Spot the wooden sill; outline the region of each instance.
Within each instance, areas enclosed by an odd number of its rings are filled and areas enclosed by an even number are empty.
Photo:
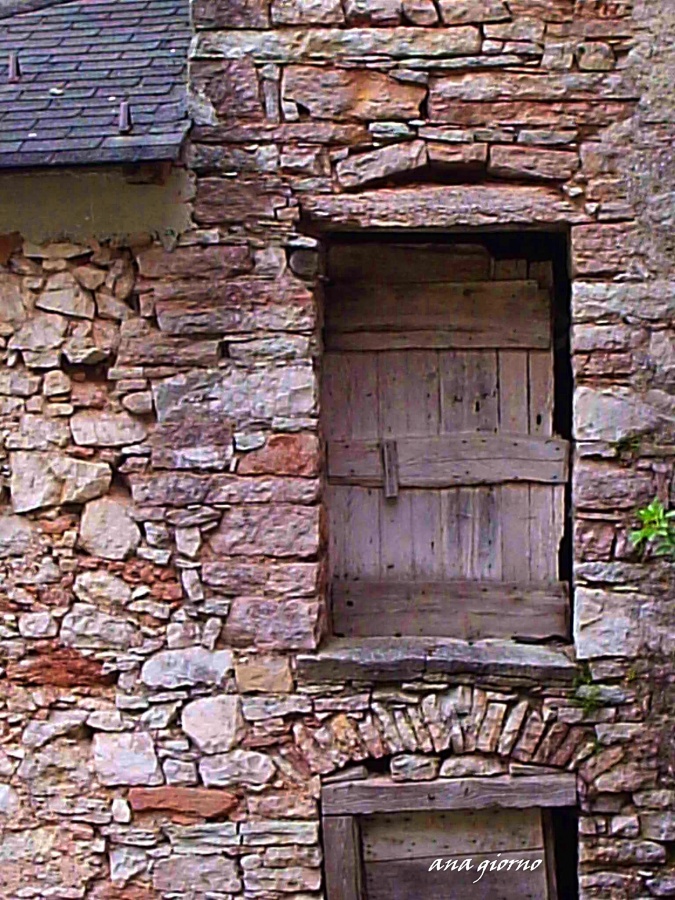
[[[525,644],[510,640],[488,640],[472,642],[454,639],[377,637],[373,638],[329,638],[320,649],[312,653],[300,653],[297,657],[297,675],[300,683],[359,681],[382,682],[423,679],[433,680],[443,675],[462,675],[481,676],[484,680],[505,678],[514,683],[528,685],[539,683],[568,685],[573,682],[577,668],[572,656],[573,650],[570,646]]]

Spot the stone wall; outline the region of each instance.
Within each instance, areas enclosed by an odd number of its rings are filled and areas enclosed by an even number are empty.
[[[672,500],[675,423],[672,264],[665,225],[671,189],[669,105],[655,102],[651,80],[671,70],[654,37],[662,27],[642,4],[561,0],[196,0],[191,83],[196,124],[188,154],[198,182],[192,224],[171,253],[147,236],[132,237],[120,246],[87,241],[36,246],[16,235],[0,238],[0,406],[2,502],[0,513],[0,891],[3,897],[115,900],[270,898],[320,900],[322,884],[318,802],[322,777],[362,777],[388,769],[398,780],[578,771],[580,826],[580,889],[582,898],[675,897],[673,773],[660,763],[661,714],[654,658],[668,679],[673,597],[672,573],[664,563],[636,555],[626,537],[636,506],[656,495]],[[569,231],[573,286],[575,610],[575,669],[572,648],[411,643],[317,648],[326,633],[318,392],[322,255],[327,231],[394,227],[450,229],[546,227]]]

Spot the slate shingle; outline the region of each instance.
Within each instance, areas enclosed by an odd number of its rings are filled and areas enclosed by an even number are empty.
[[[146,161],[176,158],[188,129],[186,86],[187,55],[190,39],[189,0],[82,0],[75,2],[28,0],[34,11],[17,12],[0,1],[0,168]],[[119,104],[123,99],[130,102],[133,127],[130,134],[120,135],[118,128]],[[8,83],[9,53],[18,52],[22,73],[19,83]]]

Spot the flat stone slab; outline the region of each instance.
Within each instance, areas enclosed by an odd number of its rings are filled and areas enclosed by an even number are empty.
[[[302,212],[310,222],[324,231],[332,231],[373,228],[420,228],[487,227],[576,224],[590,221],[587,214],[555,189],[550,187],[501,185],[497,186],[419,185],[414,188],[401,188],[367,191],[354,195],[310,195],[303,197],[301,205]]]
[[[448,639],[386,638],[332,639],[316,652],[299,654],[297,658],[297,672],[300,683],[359,681],[380,682],[409,680],[438,675],[468,675],[512,679],[521,681],[571,684],[578,669],[562,647],[529,645],[507,640],[491,640],[472,642]]]

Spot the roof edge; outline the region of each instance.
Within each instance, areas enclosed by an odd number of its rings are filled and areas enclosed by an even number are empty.
[[[41,9],[71,2],[75,0],[0,0],[0,19],[8,18],[37,11]]]

